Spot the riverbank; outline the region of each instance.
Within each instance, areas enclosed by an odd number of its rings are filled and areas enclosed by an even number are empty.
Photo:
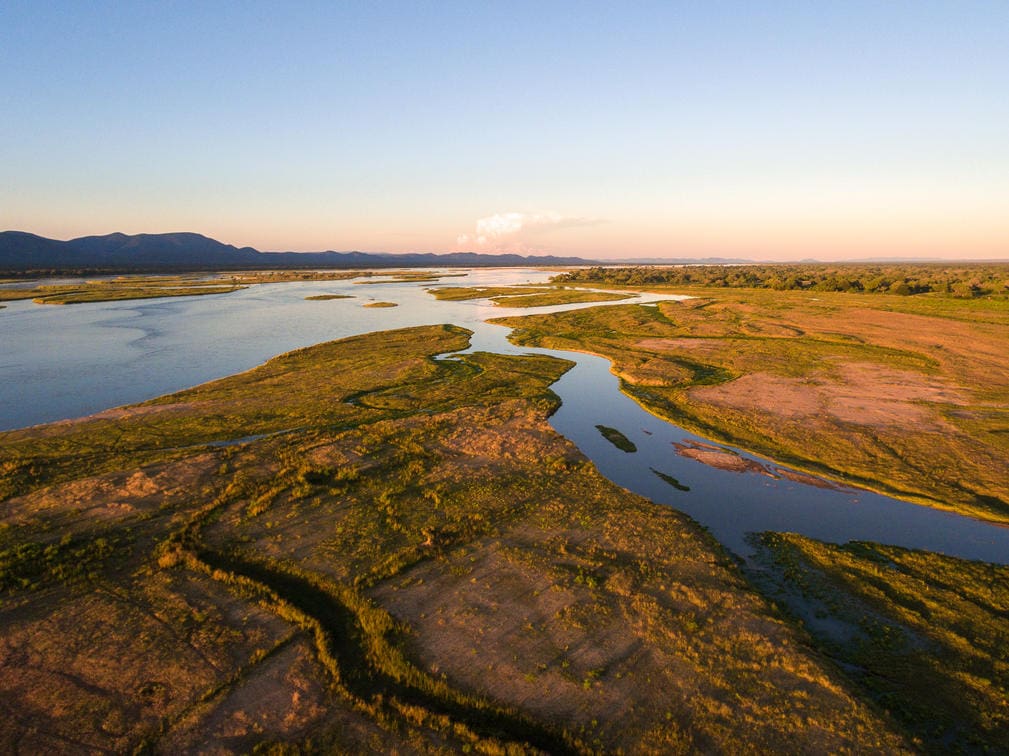
[[[811,473],[901,498],[1000,522],[1009,522],[1009,379],[1009,311],[1001,301],[934,299],[883,295],[676,288],[676,293],[696,295],[696,299],[651,307],[619,306],[495,321],[515,327],[515,343],[602,354],[613,361],[625,391],[650,410],[702,436],[745,449]]]
[[[264,741],[310,744],[317,748],[504,749],[567,751],[798,750],[858,751],[901,748],[903,738],[891,722],[855,697],[838,671],[807,648],[749,587],[715,542],[686,517],[629,494],[605,480],[546,422],[557,403],[548,386],[568,367],[561,359],[477,354],[436,362],[431,356],[464,348],[468,333],[448,325],[365,335],[292,352],[247,373],[91,418],[2,434],[4,501],[3,685],[8,707],[0,734],[6,744],[63,750],[214,747],[242,751]],[[301,600],[314,591],[326,597],[325,604]],[[261,436],[229,447],[215,442]]]
[[[275,283],[319,281],[343,281],[365,277],[380,277],[380,282],[435,282],[444,277],[452,277],[459,274],[417,273],[410,271],[372,271],[352,270],[348,271],[287,271],[207,272],[173,276],[137,274],[84,279],[71,283],[37,283],[33,286],[30,280],[23,285],[0,288],[0,301],[16,301],[30,299],[37,304],[61,305],[199,296],[231,293],[252,286]],[[375,281],[364,281],[360,283],[378,283]]]
[[[1005,703],[1009,684],[1009,654],[1003,641],[1009,632],[1009,567],[955,559],[932,553],[867,543],[827,544],[792,534],[764,534],[754,539],[759,548],[759,569],[750,573],[766,593],[812,636],[820,649],[843,666],[865,695],[887,709],[913,734],[916,745],[926,753],[1009,751],[1009,712]]]

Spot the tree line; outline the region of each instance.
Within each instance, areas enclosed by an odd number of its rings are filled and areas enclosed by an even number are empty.
[[[886,293],[907,296],[928,293],[965,298],[990,296],[1009,297],[1009,263],[979,263],[958,265],[940,264],[778,264],[646,266],[616,267],[598,266],[574,270],[552,278],[555,283],[588,283],[637,286],[650,285],[692,286],[864,293]]]

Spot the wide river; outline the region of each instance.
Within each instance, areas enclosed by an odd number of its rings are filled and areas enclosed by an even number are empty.
[[[781,476],[780,466],[738,450],[730,450],[754,463],[747,472],[720,470],[680,454],[675,445],[708,442],[650,414],[622,393],[606,359],[580,353],[516,347],[507,341],[508,329],[487,324],[487,318],[567,310],[598,304],[519,309],[495,306],[483,300],[440,302],[425,291],[432,283],[396,283],[368,278],[379,283],[344,281],[267,284],[224,295],[57,306],[14,301],[0,311],[0,431],[85,415],[119,405],[140,401],[251,368],[284,351],[361,333],[426,324],[453,323],[474,331],[471,349],[513,354],[542,353],[577,362],[553,387],[563,402],[550,424],[578,446],[607,478],[632,491],[685,512],[710,530],[721,543],[741,557],[750,553],[745,534],[769,530],[795,532],[826,541],[867,540],[1009,564],[1009,528],[855,489],[826,488]],[[465,276],[444,278],[436,285],[487,286],[544,282],[551,274],[530,269],[471,270]],[[618,429],[638,447],[635,453],[622,452],[600,435],[597,424]],[[305,301],[313,294],[350,294],[352,299]],[[368,308],[361,306],[371,300],[398,303],[397,308]],[[645,304],[670,297],[645,295],[633,301]]]

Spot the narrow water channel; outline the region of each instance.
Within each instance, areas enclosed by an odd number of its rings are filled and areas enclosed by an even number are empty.
[[[795,532],[827,542],[871,541],[1009,565],[1009,528],[996,524],[895,499],[869,491],[822,484],[812,477],[809,484],[782,476],[790,471],[773,462],[702,438],[648,413],[622,391],[607,359],[586,353],[514,346],[506,340],[510,329],[484,324],[474,335],[471,351],[490,351],[512,354],[544,354],[573,361],[577,364],[551,387],[563,403],[549,421],[554,429],[575,443],[605,477],[630,491],[688,514],[705,527],[728,549],[744,559],[752,551],[746,541],[747,534],[765,531]],[[718,447],[752,463],[739,472],[716,468],[678,453],[678,446]],[[617,429],[637,448],[634,452],[622,451],[600,434],[599,425]]]
[[[383,282],[360,286],[352,280],[261,285],[227,295],[130,302],[81,304],[65,308],[14,302],[0,312],[0,430],[74,417],[149,398],[245,370],[283,351],[366,332],[438,323],[454,323],[474,331],[469,351],[553,355],[577,363],[552,387],[563,402],[550,424],[579,447],[605,477],[633,492],[691,515],[731,551],[744,558],[749,552],[747,532],[789,531],[836,543],[867,540],[999,563],[1009,563],[1009,528],[859,490],[823,487],[783,476],[775,463],[732,449],[751,464],[742,472],[719,469],[679,454],[676,444],[707,444],[704,440],[650,414],[619,390],[619,382],[606,359],[582,353],[516,346],[507,341],[508,329],[484,322],[491,317],[561,311],[600,304],[519,309],[493,306],[482,300],[437,301],[425,290],[430,284]],[[482,270],[440,281],[437,285],[486,286],[544,282],[550,273],[524,270]],[[599,425],[618,429],[637,449],[624,452],[600,435]],[[305,300],[306,295],[345,294],[354,298],[322,302]],[[372,300],[396,302],[396,308],[361,307]],[[632,302],[645,303],[671,298],[645,294]]]

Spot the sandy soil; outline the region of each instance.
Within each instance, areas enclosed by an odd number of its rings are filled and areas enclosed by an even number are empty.
[[[1002,326],[976,322],[968,323],[950,319],[869,309],[851,308],[844,311],[843,320],[845,333],[856,333],[871,343],[903,349],[915,348],[928,355],[950,372],[960,375],[969,384],[1000,386],[1004,390],[1009,384],[1009,361],[1006,357],[1008,343],[1006,329]],[[828,333],[839,328],[836,315],[823,316],[803,315],[803,325],[811,330],[818,329]]]
[[[942,432],[955,430],[930,404],[966,404],[968,400],[962,391],[941,378],[867,363],[835,364],[830,371],[823,371],[804,378],[794,378],[766,373],[752,373],[720,385],[695,387],[688,393],[692,400],[741,410],[758,411],[790,418],[826,417],[838,422],[872,427],[915,428],[920,431]]]
[[[680,456],[696,460],[706,465],[722,470],[741,473],[752,472],[772,476],[772,474],[766,466],[754,460],[741,457],[730,451],[707,445],[683,443],[674,443],[673,445]]]

